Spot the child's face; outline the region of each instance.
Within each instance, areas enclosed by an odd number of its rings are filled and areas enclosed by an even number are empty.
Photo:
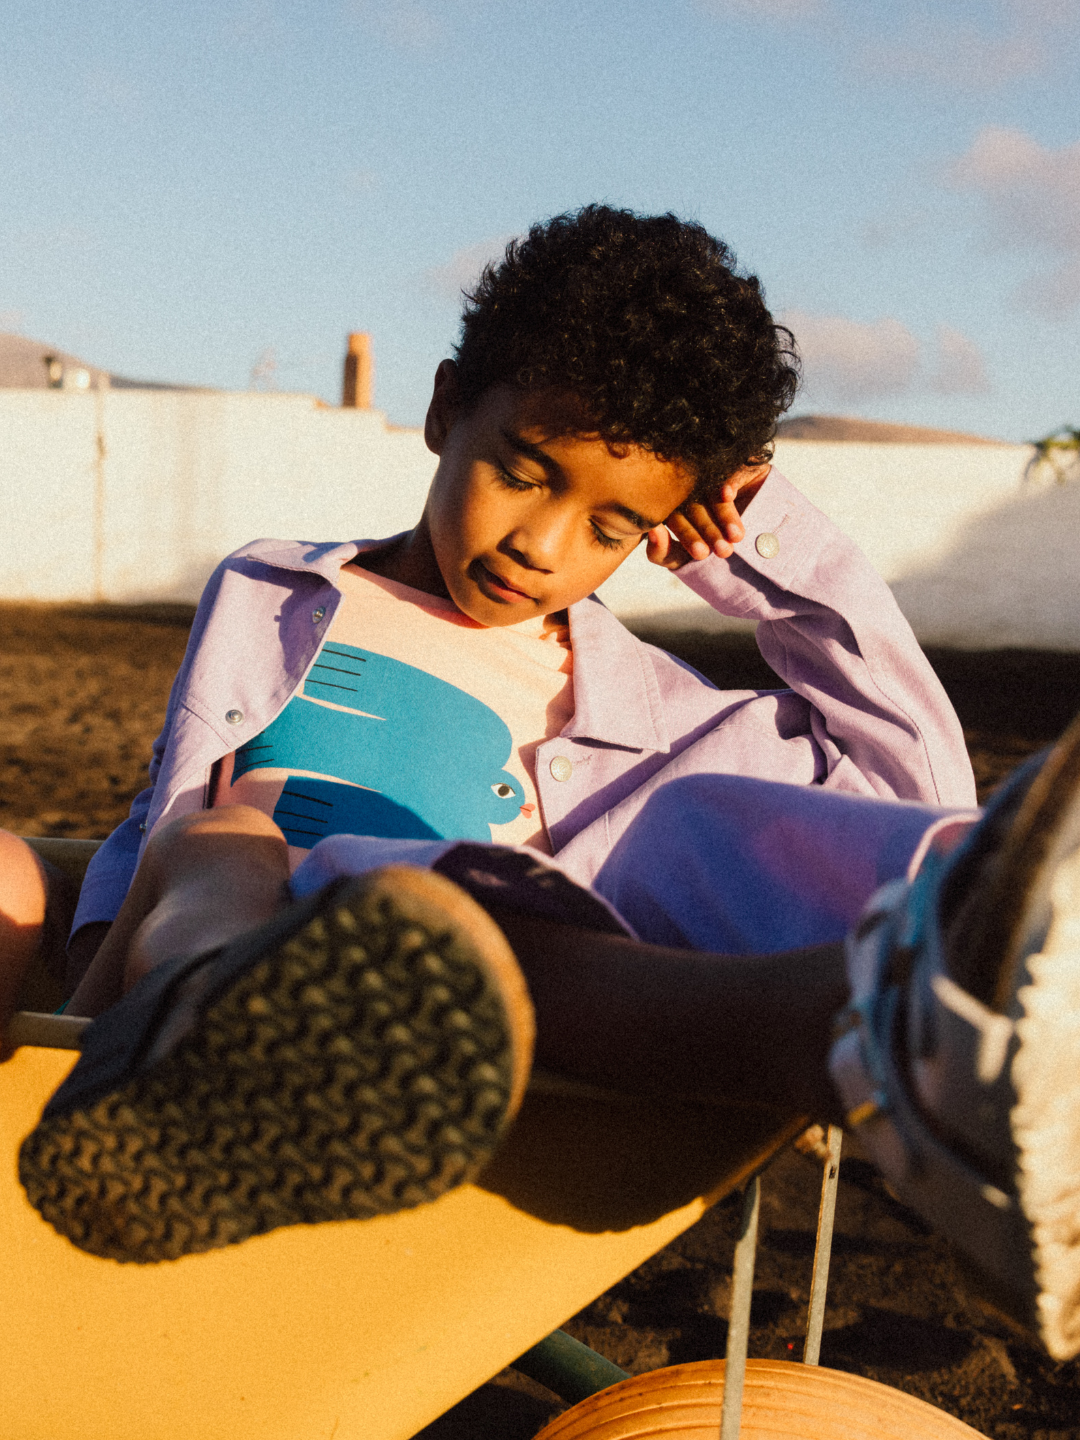
[[[571,398],[524,393],[506,385],[486,392],[471,413],[463,414],[454,406],[454,367],[446,361],[440,368],[425,430],[427,442],[440,459],[421,522],[446,589],[460,610],[484,626],[502,626],[561,610],[591,593],[628,557],[648,530],[661,524],[691,493],[694,478],[682,468],[633,445],[619,446],[567,432],[581,423]]]

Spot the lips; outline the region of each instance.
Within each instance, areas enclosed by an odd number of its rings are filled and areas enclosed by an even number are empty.
[[[474,578],[485,589],[494,593],[496,597],[506,599],[512,602],[531,601],[536,598],[491,571],[481,561],[475,561],[473,566]]]

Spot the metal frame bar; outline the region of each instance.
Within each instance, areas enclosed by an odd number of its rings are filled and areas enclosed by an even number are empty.
[[[7,1043],[13,1047],[30,1046],[60,1049],[79,1050],[81,1046],[82,1036],[91,1023],[91,1019],[61,1014],[45,1014],[21,1010],[13,1016],[4,1034]]]
[[[746,1188],[739,1235],[735,1249],[720,1433],[720,1440],[738,1440],[741,1422],[743,1392],[748,1346],[752,1297],[760,1207],[760,1178],[756,1174]]]
[[[513,1368],[542,1384],[572,1405],[629,1377],[629,1373],[561,1329],[557,1329],[513,1362]]]
[[[748,1343],[760,1204],[760,1180],[756,1175],[747,1187],[739,1236],[735,1251],[723,1398],[719,1440],[739,1440]],[[827,1154],[825,1158],[803,1358],[803,1364],[817,1366],[819,1362],[832,1244],[843,1132],[841,1126],[829,1125],[827,1137]]]
[[[828,1156],[825,1162],[817,1230],[803,1363],[816,1366],[819,1362],[833,1235],[840,1160],[843,1132],[841,1126],[829,1125],[827,1138]]]

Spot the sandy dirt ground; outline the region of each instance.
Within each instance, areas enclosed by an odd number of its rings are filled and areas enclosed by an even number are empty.
[[[1054,1363],[969,1297],[946,1244],[889,1196],[871,1167],[849,1147],[843,1160],[822,1363],[877,1379],[932,1401],[995,1440],[1080,1440],[1080,1362]],[[21,834],[102,837],[119,821],[145,778],[145,766],[185,644],[190,611],[56,608],[0,605],[0,825]],[[740,1208],[735,1196],[566,1324],[565,1328],[631,1372],[724,1354],[731,1259]],[[930,657],[962,717],[982,795],[1026,755],[1053,740],[1080,706],[1080,656],[1024,652],[932,653]],[[790,1149],[763,1177],[763,1205],[750,1354],[776,1358],[800,1358],[821,1174],[817,1162]],[[562,1408],[554,1395],[513,1371],[505,1371],[423,1432],[421,1440],[529,1440]],[[726,688],[777,684],[746,638],[652,635]]]

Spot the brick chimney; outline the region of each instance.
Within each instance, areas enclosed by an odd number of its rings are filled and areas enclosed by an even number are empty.
[[[348,347],[344,362],[342,404],[346,408],[370,409],[372,405],[373,373],[373,359],[371,334],[364,332],[355,332],[348,335]]]

